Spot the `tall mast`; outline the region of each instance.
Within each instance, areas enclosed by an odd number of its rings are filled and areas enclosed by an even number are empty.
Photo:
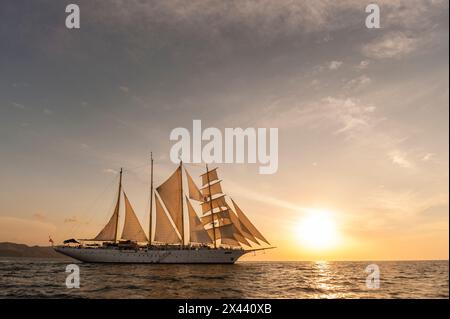
[[[216,238],[215,223],[213,210],[212,197],[210,181],[208,166],[208,164],[206,164],[206,173],[208,185],[209,194],[210,206],[213,229],[213,232],[214,248],[217,248],[216,242]]]
[[[120,201],[122,186],[122,173],[123,171],[121,167],[120,171],[119,186],[119,188],[117,201],[117,205],[118,209],[116,221],[115,228],[115,235],[114,242],[117,242],[118,232],[119,215],[120,205]]]
[[[153,199],[153,162],[152,151],[151,154],[151,178],[150,183],[151,181],[150,194],[150,203],[149,222],[149,243],[147,244],[151,245],[152,243],[152,217]]]
[[[184,221],[184,216],[183,197],[183,180],[182,175],[183,177],[182,165],[182,161],[180,158],[180,199],[182,223],[182,243],[181,247],[183,248],[185,243],[185,238]]]

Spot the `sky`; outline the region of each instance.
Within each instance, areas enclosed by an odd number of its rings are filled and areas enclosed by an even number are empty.
[[[381,29],[365,28],[365,6],[372,2],[356,0],[272,1],[150,1],[128,0],[95,1],[5,0],[0,10],[0,240],[36,245],[48,245],[48,235],[58,242],[71,237],[83,238],[95,236],[109,218],[117,189],[117,171],[124,166],[124,187],[143,225],[148,224],[149,196],[149,156],[152,151],[155,159],[155,184],[162,183],[176,167],[169,159],[171,129],[179,127],[191,128],[193,119],[200,119],[204,127],[279,128],[279,168],[274,175],[260,175],[256,164],[217,164],[225,192],[232,197],[276,249],[247,256],[246,260],[365,260],[448,259],[449,243],[448,165],[449,93],[449,21],[448,0],[403,0],[376,1],[381,10]],[[302,234],[312,215],[324,215],[334,234],[325,247],[311,246]],[[65,27],[65,6],[72,2],[81,8],[81,29],[71,31]],[[186,164],[187,168],[196,179],[203,171],[201,166]]]

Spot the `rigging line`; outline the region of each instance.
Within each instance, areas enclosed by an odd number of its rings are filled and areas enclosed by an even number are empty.
[[[90,204],[82,214],[82,218],[89,211],[93,209],[98,200],[102,197],[107,190],[111,189],[113,184],[115,184],[116,179],[113,179],[98,197],[93,201],[91,205]],[[103,217],[105,217],[110,214],[111,210],[112,211],[116,201],[112,199],[112,203],[109,205],[109,209],[105,212]],[[81,220],[72,227],[73,228],[71,231],[73,233],[78,230],[82,223]],[[89,218],[87,222],[83,223],[85,225],[89,225],[92,221],[96,215],[91,213]]]
[[[141,168],[147,167],[151,165],[147,163],[148,164],[145,164],[129,168],[124,168],[123,171],[125,172],[129,172],[140,169]]]
[[[144,180],[140,175],[135,172],[131,171],[124,171],[129,175],[133,177],[140,183],[144,185],[149,185],[149,182],[145,180],[144,182]]]
[[[99,199],[104,195],[106,191],[110,189],[111,187],[117,179],[116,175],[106,186],[102,191],[82,212],[80,217],[84,217],[88,211],[92,209]],[[73,225],[72,225],[71,229],[66,231],[64,234],[67,235],[67,232],[74,233],[79,227],[81,223],[81,220]],[[92,220],[94,216],[92,213],[86,224],[89,224]]]
[[[204,168],[204,164],[200,163],[187,163],[183,162],[183,165],[192,166],[203,168]]]
[[[123,170],[130,176],[132,176],[135,180],[136,181],[143,185],[149,186],[149,182],[148,181],[144,181],[142,177],[140,175],[133,171],[127,170]],[[149,209],[149,198],[147,198],[145,205],[145,211],[148,211]],[[144,222],[147,222],[147,217],[144,217]],[[138,217],[139,223],[140,221]],[[149,165],[144,165],[147,166]]]
[[[143,168],[149,167],[152,164],[147,163],[145,164],[144,164],[137,166],[129,168],[123,168],[123,172],[129,172]],[[156,165],[158,165],[158,163],[154,163],[154,167]]]

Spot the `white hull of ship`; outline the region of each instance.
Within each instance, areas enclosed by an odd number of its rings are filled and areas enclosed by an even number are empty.
[[[170,264],[233,264],[243,255],[250,251],[239,249],[181,249],[177,248],[169,249],[139,249],[135,250],[111,248],[83,248],[58,246],[54,248],[57,252],[83,262],[94,263],[129,263]]]

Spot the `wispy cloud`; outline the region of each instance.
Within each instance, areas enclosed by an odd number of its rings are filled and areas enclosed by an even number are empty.
[[[433,153],[427,153],[422,157],[422,161],[430,161],[433,157],[434,159],[435,154]]]
[[[408,36],[404,33],[395,31],[384,35],[363,46],[362,53],[366,56],[370,58],[378,59],[393,58],[401,58],[411,53],[418,47],[419,41],[417,38],[412,37]]]
[[[242,187],[241,185],[237,184],[232,181],[228,180],[227,183],[232,190],[233,188],[233,192],[249,199],[268,204],[273,206],[282,208],[290,210],[294,212],[306,212],[307,208],[297,204],[288,201],[273,197],[268,194],[263,194],[259,192],[256,192],[250,189]]]
[[[328,67],[330,70],[335,70],[339,69],[342,65],[343,63],[342,61],[338,61],[334,60],[334,61],[329,62]]]
[[[47,217],[45,214],[41,213],[35,213],[32,215],[33,219],[40,221],[44,221],[48,218]]]
[[[358,130],[362,128],[366,128],[372,126],[372,119],[371,114],[377,109],[373,106],[362,105],[355,100],[350,98],[344,99],[329,97],[324,100],[329,103],[330,109],[334,111],[337,116],[337,119],[340,123],[342,127],[335,131],[336,135],[342,133],[352,130]]]
[[[372,82],[371,78],[366,75],[362,75],[352,79],[345,84],[345,88],[348,89],[353,89],[357,90],[371,83]]]
[[[111,168],[107,168],[102,171],[105,173],[112,174],[116,174],[120,173],[118,171]]]
[[[120,90],[125,93],[128,93],[130,91],[129,87],[125,86],[119,86],[119,90]]]
[[[405,153],[403,152],[397,151],[393,151],[388,154],[392,162],[393,163],[403,168],[413,168],[414,166],[414,164],[410,161],[407,158]]]
[[[16,108],[18,109],[22,109],[22,110],[26,108],[25,105],[18,103],[14,102],[10,103]]]
[[[353,130],[358,130],[367,127],[371,127],[374,121],[372,115],[376,108],[372,105],[365,105],[355,98],[340,98],[331,96],[322,99],[318,102],[314,102],[306,105],[298,105],[281,112],[276,104],[266,110],[264,117],[261,120],[261,125],[284,128],[295,127],[308,127],[317,129],[324,128],[328,129],[338,127],[334,131],[335,134],[339,134]]]
[[[357,69],[362,70],[367,69],[370,64],[370,61],[368,60],[362,60],[356,67]]]
[[[343,64],[343,61],[333,60],[320,65],[315,66],[314,69],[314,73],[320,73],[326,71],[334,71],[340,68]]]

